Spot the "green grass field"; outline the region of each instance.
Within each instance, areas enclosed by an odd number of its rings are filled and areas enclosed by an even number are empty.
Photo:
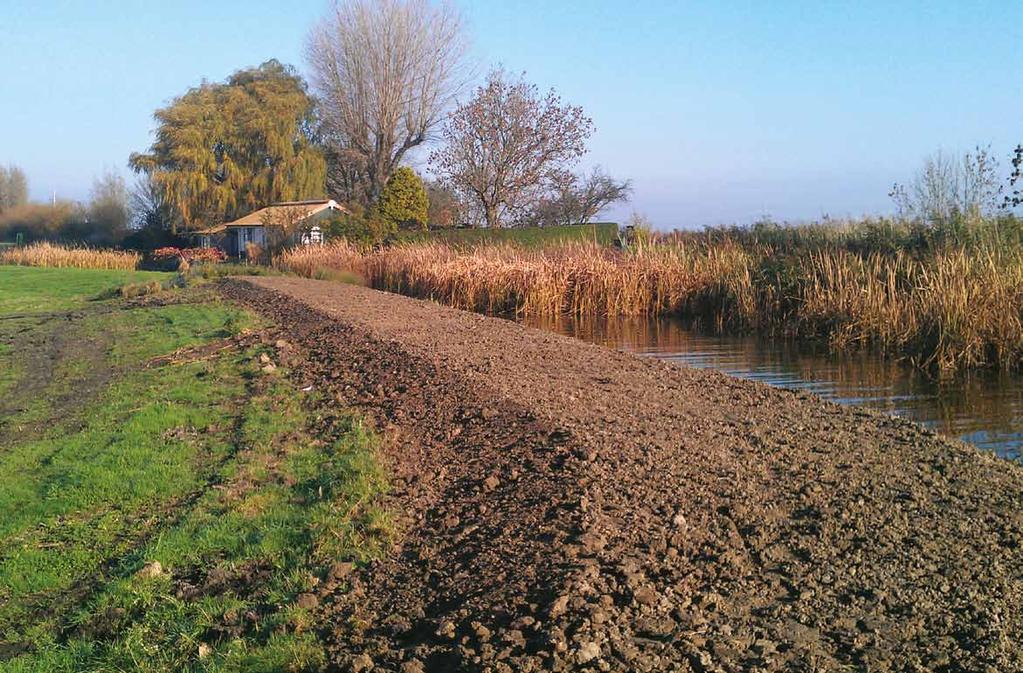
[[[375,459],[374,438],[357,419],[339,411],[339,430],[327,438],[316,433],[326,406],[313,392],[299,391],[282,367],[270,374],[261,372],[258,355],[274,351],[255,339],[245,348],[230,338],[241,330],[261,328],[255,316],[219,301],[204,287],[168,291],[166,301],[148,306],[94,298],[119,282],[139,280],[138,274],[0,267],[0,373],[0,524],[0,671],[251,671],[316,670],[325,659],[310,609],[297,598],[313,590],[332,562],[369,559],[387,546],[389,523],[376,503],[386,481]]]
[[[0,315],[15,313],[62,311],[86,305],[88,301],[124,284],[171,278],[172,274],[157,272],[137,271],[47,268],[0,265]]]
[[[535,247],[554,243],[577,242],[595,242],[601,245],[610,245],[616,240],[618,233],[618,225],[614,223],[596,223],[587,225],[493,229],[480,228],[474,229],[444,229],[425,232],[400,232],[399,239],[403,241],[436,241],[465,246],[493,243],[510,243],[530,247]]]

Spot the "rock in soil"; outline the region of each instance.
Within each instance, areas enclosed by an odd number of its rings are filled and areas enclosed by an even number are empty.
[[[387,439],[381,451],[396,487],[387,505],[400,517],[401,539],[391,557],[322,584],[318,610],[335,665],[342,670],[505,671],[884,671],[1023,671],[1023,552],[1023,467],[939,437],[901,420],[725,376],[632,356],[494,319],[350,285],[283,277],[222,281],[220,292],[270,317],[300,356],[290,374],[371,419]]]

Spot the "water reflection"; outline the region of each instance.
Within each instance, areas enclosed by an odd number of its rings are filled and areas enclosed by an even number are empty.
[[[1019,460],[1023,451],[1023,377],[987,372],[976,372],[946,381],[936,381],[925,374],[872,353],[830,354],[825,346],[766,338],[710,335],[691,329],[678,321],[663,319],[525,319],[526,324],[626,351],[683,363],[689,366],[718,369],[730,374],[785,388],[806,390],[837,402],[867,406],[907,418],[1006,457]]]

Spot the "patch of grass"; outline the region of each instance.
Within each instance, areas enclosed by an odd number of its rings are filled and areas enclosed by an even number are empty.
[[[115,270],[42,268],[0,265],[0,286],[3,290],[0,294],[0,315],[15,313],[34,313],[69,310],[85,305],[88,301],[127,283],[167,280],[172,274],[158,272]]]
[[[79,384],[90,376],[76,357],[53,364],[54,379],[34,413],[46,432],[33,438],[15,439],[0,452],[0,636],[0,668],[12,671],[108,670],[169,671],[313,670],[325,661],[309,606],[296,597],[313,591],[333,561],[371,559],[389,544],[390,522],[376,503],[387,482],[375,456],[375,440],[357,419],[290,384],[286,376],[261,374],[257,347],[193,357],[179,350],[231,335],[253,320],[234,307],[202,300],[203,293],[186,289],[195,302],[92,314],[69,324],[76,342],[108,344],[88,368],[107,367],[112,373],[99,391]],[[73,410],[44,403],[80,385]],[[178,354],[157,367],[151,358],[173,352]],[[17,360],[19,353],[6,350],[0,357]],[[331,435],[318,434],[327,419]]]
[[[14,349],[12,345],[5,343],[0,343],[0,395],[4,395],[22,375],[20,367],[16,366],[15,359],[13,353]]]
[[[257,264],[221,263],[204,263],[200,264],[192,264],[187,273],[188,278],[214,279],[229,276],[259,276],[282,275],[286,272],[276,268]]]

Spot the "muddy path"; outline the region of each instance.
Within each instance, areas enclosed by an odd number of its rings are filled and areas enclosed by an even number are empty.
[[[221,292],[271,317],[309,352],[300,375],[372,417],[390,440],[383,444],[395,479],[393,506],[404,515],[402,542],[390,558],[349,576],[341,572],[323,587],[322,629],[331,640],[337,669],[362,671],[838,671],[1023,671],[1023,468],[931,434],[907,422],[724,376],[636,357],[494,319],[357,287],[292,278],[270,277],[223,282]]]

